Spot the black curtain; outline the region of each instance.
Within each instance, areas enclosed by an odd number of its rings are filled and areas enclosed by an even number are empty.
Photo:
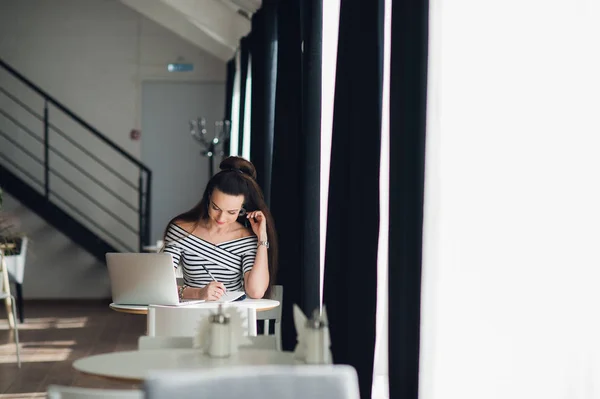
[[[226,89],[225,102],[224,119],[231,122],[232,116],[232,110],[233,96],[235,76],[235,55],[234,58],[229,61],[226,66]],[[223,143],[223,149],[225,156],[231,155],[230,152],[230,139],[228,136]]]
[[[245,106],[247,91],[247,85],[246,85],[249,68],[250,46],[251,46],[252,34],[249,35],[241,39],[240,46],[240,96],[239,119],[238,154],[242,154],[242,147],[244,139],[244,134],[247,134],[244,130],[245,110]]]
[[[390,201],[389,260],[389,384],[390,398],[418,399],[418,376],[419,366],[421,277],[423,214],[426,116],[428,33],[428,1],[398,0],[393,2],[392,15],[390,105]]]
[[[282,325],[282,342],[284,350],[292,350],[296,343],[296,333],[293,321],[292,305],[297,304],[308,314],[319,305],[319,231],[320,139],[321,33],[322,9],[320,0],[288,0],[280,2],[277,9],[278,29],[278,58],[275,124],[271,202],[271,210],[277,224],[279,239],[279,270],[277,283],[284,286]],[[304,54],[301,48],[304,41]]]
[[[252,76],[251,111],[251,142],[250,157],[257,170],[257,181],[263,190],[267,204],[270,204],[272,169],[273,143],[275,116],[275,102],[277,67],[277,22],[276,3],[272,0],[265,0],[261,9],[252,18],[251,64]]]
[[[329,318],[334,363],[350,364],[357,370],[362,399],[371,399],[371,394],[375,341],[377,274],[377,256],[379,229],[379,189],[383,64],[383,0],[341,0],[336,79],[326,243],[324,300]]]

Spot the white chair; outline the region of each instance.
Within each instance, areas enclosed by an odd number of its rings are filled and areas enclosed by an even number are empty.
[[[358,380],[355,370],[351,366],[343,365],[315,366],[304,365],[300,366],[256,366],[248,367],[220,368],[200,373],[186,370],[156,372],[150,373],[144,384],[144,389],[147,399],[157,399],[170,398],[187,399],[198,398],[201,392],[207,393],[206,397],[224,399],[307,399],[360,399]]]
[[[55,385],[50,385],[47,389],[47,399],[100,399],[104,398],[113,399],[143,399],[144,397],[143,392],[139,390],[121,390],[97,389],[74,387],[70,387]]]
[[[0,301],[4,301],[6,303],[7,311],[7,316],[9,320],[9,327],[14,328],[17,359],[17,363],[19,368],[21,367],[19,337],[17,316],[14,296],[11,294],[10,289],[7,265],[2,251],[0,248]]]
[[[140,336],[138,340],[138,350],[172,349],[189,349],[193,348],[193,337],[183,337],[177,336],[173,337],[157,336]],[[241,345],[240,348],[267,349],[275,350],[275,342],[271,337],[263,336],[247,337],[250,341],[250,345]]]
[[[273,288],[272,299],[279,301],[280,305],[274,309],[266,311],[262,311],[257,313],[257,320],[261,320],[264,321],[264,334],[269,335],[270,320],[274,320],[274,328],[275,348],[279,351],[281,351],[281,319],[283,304],[283,285],[274,285]],[[268,343],[269,341],[265,339],[265,343]]]
[[[256,349],[265,349],[277,351],[280,351],[280,348],[277,347],[277,343],[275,337],[271,335],[259,335],[253,336],[248,337],[251,343],[246,347]]]
[[[153,336],[140,336],[138,340],[138,350],[168,349],[188,349],[193,348],[193,337],[183,337],[177,336],[173,337]]]
[[[196,335],[200,320],[216,312],[218,308],[219,303],[203,303],[194,305],[174,307],[168,306],[150,305],[148,308],[147,323],[147,335],[153,337],[153,336],[172,337],[192,337]],[[244,325],[247,330],[247,335],[256,335],[256,309],[230,304],[222,304],[225,309],[232,307],[240,309],[244,321]]]

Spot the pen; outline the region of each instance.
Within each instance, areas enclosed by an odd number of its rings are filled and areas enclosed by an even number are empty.
[[[201,264],[202,267],[208,274],[212,279],[213,281],[218,282],[214,276],[212,274],[206,267],[204,264]]]

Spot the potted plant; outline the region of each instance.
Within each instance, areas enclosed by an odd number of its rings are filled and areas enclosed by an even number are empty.
[[[2,203],[3,201],[3,193],[0,187],[0,244],[3,248],[5,262],[10,280],[15,283],[16,289],[16,299],[19,317],[21,322],[23,322],[23,308],[22,287],[28,242],[28,238],[21,234],[13,233],[13,220],[3,209]],[[4,287],[1,283],[0,287]]]

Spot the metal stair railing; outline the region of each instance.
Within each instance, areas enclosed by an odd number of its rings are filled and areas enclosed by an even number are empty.
[[[15,153],[0,145],[0,160],[39,186],[38,191],[45,196],[46,200],[61,208],[101,238],[122,251],[141,252],[144,246],[149,245],[150,233],[150,200],[152,173],[150,169],[72,111],[40,88],[0,58],[0,69],[5,71],[43,100],[43,110],[39,111],[4,86],[0,85],[0,98],[4,97],[6,101],[0,103],[0,115],[13,129],[0,128],[0,136],[14,148]],[[108,152],[123,160],[137,171],[137,183],[126,177],[114,166],[97,154],[99,149],[88,149],[83,141],[61,128],[51,117],[51,108],[57,111],[57,116],[65,116],[91,135],[104,146],[103,151]],[[119,225],[122,231],[138,236],[135,244],[105,226],[108,224]],[[17,115],[23,113],[34,120],[41,122],[42,130],[38,133]],[[23,132],[37,143],[38,148],[23,144],[12,131]],[[119,187],[126,187],[134,199],[134,203],[121,193]],[[37,175],[26,164],[32,162],[43,169]],[[85,189],[72,178],[76,174],[85,179]],[[94,191],[100,190],[105,201],[99,199],[89,192],[92,187]],[[121,206],[120,212],[105,203],[114,200]],[[68,150],[59,148],[58,141],[70,145]],[[61,185],[73,190],[70,194],[60,189]],[[134,225],[127,221],[132,218],[138,222]],[[12,105],[13,113],[9,110],[5,103]],[[99,214],[106,217],[96,218],[91,214]],[[93,213],[89,211],[90,206],[96,209]],[[73,199],[73,193],[77,193],[78,199]],[[58,158],[64,165],[57,165]],[[95,174],[94,170],[103,170]],[[35,152],[41,152],[41,156]]]

